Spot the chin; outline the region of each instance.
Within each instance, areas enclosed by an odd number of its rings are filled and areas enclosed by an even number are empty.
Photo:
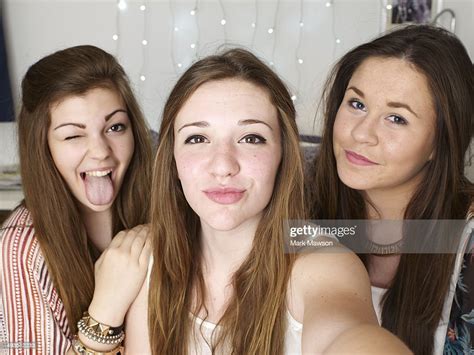
[[[357,190],[368,190],[372,188],[371,184],[362,178],[359,178],[353,174],[346,174],[348,175],[338,173],[340,181],[346,186],[352,189]]]
[[[92,204],[89,202],[85,203],[82,201],[80,201],[80,205],[81,209],[89,212],[93,212],[97,213],[104,212],[110,210],[113,204],[114,199],[111,203],[103,205],[96,205]]]
[[[235,229],[239,226],[240,226],[242,222],[241,221],[237,221],[231,218],[209,218],[206,222],[213,230],[225,232],[234,230]]]

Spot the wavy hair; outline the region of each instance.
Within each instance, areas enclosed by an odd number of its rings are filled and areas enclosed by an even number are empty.
[[[47,135],[51,121],[50,112],[53,105],[68,97],[83,95],[93,88],[104,88],[116,92],[124,101],[131,123],[135,144],[135,148],[121,188],[112,207],[113,235],[123,229],[147,222],[148,218],[149,204],[148,200],[151,176],[151,146],[148,129],[138,104],[134,96],[124,70],[113,56],[96,47],[87,45],[68,48],[54,53],[43,58],[29,68],[22,82],[22,103],[18,121],[19,147],[22,182],[25,199],[23,203],[31,213],[37,238],[55,286],[64,305],[70,329],[75,333],[77,322],[90,304],[94,289],[94,275],[93,264],[99,253],[88,239],[84,223],[81,218],[77,202],[55,165],[48,146]]]

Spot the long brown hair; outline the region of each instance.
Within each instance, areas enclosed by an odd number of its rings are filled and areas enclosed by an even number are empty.
[[[366,202],[360,192],[345,186],[338,177],[333,149],[333,126],[347,86],[355,70],[369,57],[400,58],[411,64],[426,76],[436,109],[436,130],[434,142],[434,157],[427,165],[424,181],[418,186],[406,208],[404,219],[461,219],[466,216],[473,193],[473,187],[464,175],[464,157],[473,135],[474,113],[474,88],[473,67],[468,54],[460,41],[453,35],[443,29],[423,25],[408,27],[394,31],[352,50],[340,59],[332,71],[326,84],[323,97],[325,120],[320,156],[316,158],[314,180],[309,186],[312,192],[312,217],[319,219],[368,219]],[[444,301],[453,269],[454,254],[402,254],[396,274],[383,300],[382,325],[401,338],[417,354],[432,354],[434,334],[440,319]]]
[[[198,61],[185,72],[172,91],[165,106],[160,133],[160,144],[155,161],[152,192],[152,230],[155,262],[153,266],[149,297],[149,325],[152,350],[154,354],[186,354],[191,326],[188,312],[204,310],[205,290],[201,266],[201,255],[199,235],[200,219],[187,203],[178,179],[173,155],[175,118],[186,101],[202,84],[212,81],[230,79],[239,79],[255,84],[268,92],[278,112],[278,118],[281,129],[282,157],[276,179],[272,197],[258,226],[251,251],[232,279],[234,294],[225,313],[218,323],[222,331],[213,347],[213,351],[224,344],[229,344],[234,354],[281,354],[283,350],[286,314],[286,288],[292,262],[291,256],[285,254],[283,248],[283,230],[285,221],[290,218],[303,218],[303,171],[299,148],[294,106],[287,89],[278,76],[252,54],[242,49],[234,49]],[[192,294],[197,295],[198,310],[191,310]]]
[[[148,218],[149,205],[148,200],[151,176],[151,149],[148,129],[123,69],[113,56],[94,46],[78,46],[56,52],[43,58],[29,68],[22,82],[22,105],[18,120],[18,126],[21,174],[26,207],[31,213],[36,235],[55,286],[64,305],[70,329],[75,333],[77,322],[90,304],[94,289],[93,263],[97,256],[97,252],[89,240],[76,201],[55,165],[48,147],[47,134],[51,122],[50,111],[52,105],[67,97],[86,94],[89,90],[100,87],[113,90],[124,100],[130,120],[135,142],[134,152],[120,191],[112,207],[113,233],[146,222]]]

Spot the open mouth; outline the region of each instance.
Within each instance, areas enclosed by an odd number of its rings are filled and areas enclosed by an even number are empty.
[[[108,169],[110,170],[96,171],[89,171],[80,173],[82,179],[84,180],[87,177],[85,176],[100,177],[108,176],[110,179],[112,176],[112,169]]]
[[[93,170],[87,171],[80,173],[84,186],[87,200],[94,205],[107,205],[113,202],[115,195],[115,191],[114,184],[112,176],[113,170],[111,169],[105,169],[103,170]]]

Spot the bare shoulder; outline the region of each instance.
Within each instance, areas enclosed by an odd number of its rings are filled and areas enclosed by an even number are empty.
[[[350,250],[339,244],[333,246],[320,248],[315,252],[300,254],[296,260],[293,267],[291,279],[297,293],[324,293],[339,292],[342,290],[349,290],[357,293],[364,298],[370,297],[370,282],[365,267],[359,258]],[[325,286],[331,286],[326,288]]]

